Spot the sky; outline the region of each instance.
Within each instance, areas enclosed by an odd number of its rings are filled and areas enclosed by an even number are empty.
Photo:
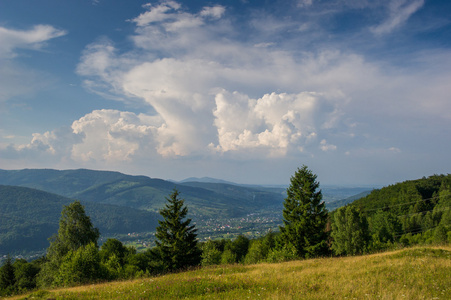
[[[297,169],[306,164],[321,184],[382,186],[435,174],[448,174],[451,170],[451,2],[434,0],[282,0],[173,1],[107,0],[0,0],[0,169],[40,168],[113,170],[129,174],[176,180],[192,177],[210,177],[248,184],[287,184]]]

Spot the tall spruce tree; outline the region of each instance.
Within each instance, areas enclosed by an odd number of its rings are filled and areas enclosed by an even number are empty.
[[[188,212],[187,208],[184,204],[184,200],[179,198],[179,192],[175,189],[168,199],[166,197],[167,203],[164,209],[159,211],[165,220],[159,221],[159,225],[156,230],[156,246],[153,252],[160,258],[166,270],[176,270],[200,264],[201,258],[201,251],[197,245],[197,236],[195,226],[190,224],[192,219],[184,220]]]
[[[326,209],[325,204],[322,200],[322,193],[319,189],[319,184],[316,180],[317,176],[310,171],[307,166],[303,165],[302,168],[298,169],[291,178],[289,187],[287,190],[287,196],[284,202],[283,217],[283,226],[280,227],[281,237],[285,244],[291,244],[296,250],[298,257],[312,257],[324,255],[328,252],[328,247],[327,242],[329,234],[325,231],[328,217],[328,213]]]

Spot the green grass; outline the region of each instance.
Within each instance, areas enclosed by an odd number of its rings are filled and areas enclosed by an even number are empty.
[[[29,295],[16,297],[16,299],[451,299],[451,245],[441,247],[418,247],[364,256],[336,258],[323,258],[274,264],[242,265],[230,265],[199,269],[191,271],[151,278],[84,286],[57,290],[39,291]]]

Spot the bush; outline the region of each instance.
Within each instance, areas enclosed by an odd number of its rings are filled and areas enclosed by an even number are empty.
[[[298,259],[296,248],[292,245],[291,244],[287,244],[280,248],[276,248],[269,251],[266,261],[268,262],[275,263],[281,262],[290,261]]]
[[[202,248],[202,252],[201,259],[202,257],[201,264],[202,266],[217,265],[221,263],[221,256],[222,254],[220,250],[216,248],[216,244],[212,241],[210,240],[203,244]]]
[[[232,252],[233,251],[229,249],[225,249],[221,256],[221,264],[232,264],[237,262],[237,258],[236,254]]]
[[[108,270],[101,263],[99,252],[94,242],[76,249],[76,251],[71,251],[65,256],[61,265],[55,278],[54,284],[59,285],[68,286],[78,284],[84,284],[98,281],[101,279],[106,279],[108,276]]]

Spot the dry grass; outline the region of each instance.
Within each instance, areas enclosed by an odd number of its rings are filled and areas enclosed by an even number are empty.
[[[451,299],[451,246],[442,247],[419,247],[365,256],[337,258],[324,258],[275,264],[237,265],[210,267],[187,272],[137,280],[84,286],[72,288],[36,292],[27,296],[15,297],[15,299],[261,299]]]

